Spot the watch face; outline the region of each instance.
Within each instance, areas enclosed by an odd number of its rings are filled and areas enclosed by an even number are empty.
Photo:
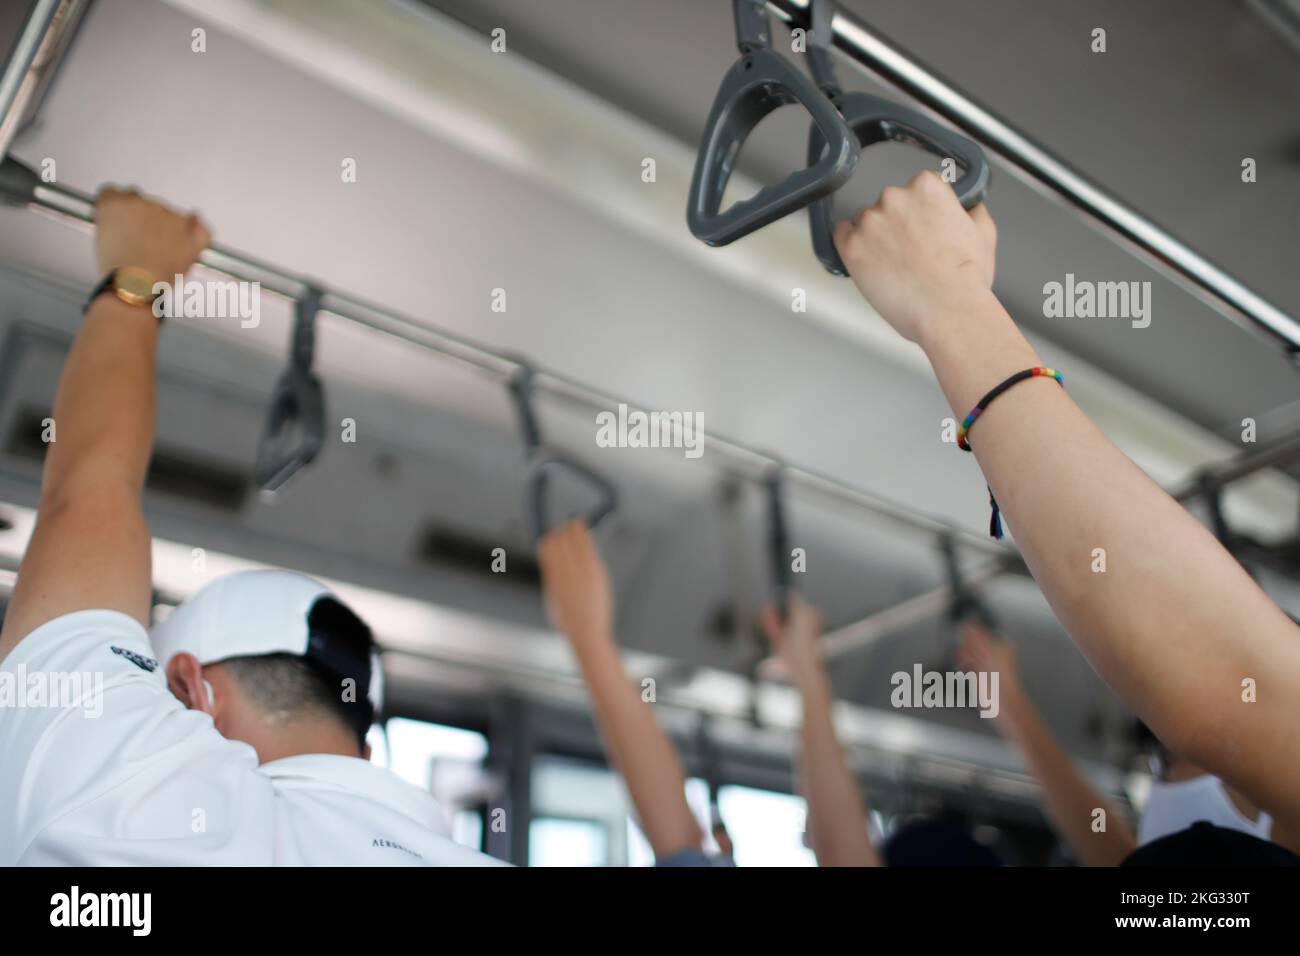
[[[154,279],[143,269],[132,267],[128,267],[117,270],[114,279],[114,285],[120,298],[132,304],[147,304],[152,302],[154,295],[153,291]]]

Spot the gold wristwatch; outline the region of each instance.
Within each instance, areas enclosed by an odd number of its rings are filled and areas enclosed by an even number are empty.
[[[154,290],[155,281],[148,271],[142,268],[129,266],[113,269],[95,288],[87,301],[86,308],[101,294],[111,291],[124,303],[134,306],[140,306],[151,309],[156,297]]]

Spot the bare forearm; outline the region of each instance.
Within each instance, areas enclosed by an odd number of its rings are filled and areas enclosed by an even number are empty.
[[[1000,720],[1005,734],[1021,751],[1044,792],[1046,808],[1056,826],[1058,834],[1071,848],[1076,858],[1086,866],[1116,866],[1136,848],[1136,837],[1126,818],[1092,786],[1048,729],[1037,712],[1027,700],[1021,699],[1015,702],[1004,701]]]
[[[55,439],[49,444],[35,528],[22,562],[0,639],[0,661],[32,630],[62,613],[93,608],[117,609],[146,625],[149,618],[151,587],[150,537],[141,510],[140,497],[154,430],[154,354],[158,324],[149,312],[101,295],[89,309],[61,375],[53,411]]]
[[[685,776],[677,752],[652,712],[651,705],[642,699],[641,689],[626,676],[611,636],[603,635],[572,642],[594,704],[596,716],[612,761],[623,777],[644,831],[658,858],[688,848],[701,848],[704,835],[685,798]]]
[[[71,482],[85,475],[89,481],[119,480],[140,491],[148,464],[154,432],[155,358],[158,323],[147,309],[126,305],[110,295],[100,295],[90,307],[63,369],[54,406],[55,440],[49,446],[43,477],[43,494],[56,497]]]
[[[800,772],[808,805],[808,826],[814,851],[821,866],[877,866],[880,862],[867,830],[866,808],[857,783],[848,767],[831,716],[832,698],[824,677],[808,676],[799,680],[803,703],[803,721],[801,736]]]
[[[1103,436],[1055,382],[1044,378],[1022,383],[995,401],[972,428],[970,442],[1036,580],[1066,628],[1114,690],[1173,748],[1228,780],[1280,818],[1300,819],[1300,776],[1276,773],[1275,754],[1293,748],[1300,687],[1300,648],[1296,628],[1206,531]],[[992,294],[972,301],[964,314],[942,316],[928,326],[922,342],[954,411],[961,416],[990,388],[1009,374],[1042,363]],[[1254,677],[1261,689],[1258,703],[1242,703],[1241,681]],[[1106,571],[1094,570],[1103,550]]]

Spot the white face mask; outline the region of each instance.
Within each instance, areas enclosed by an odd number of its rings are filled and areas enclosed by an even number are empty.
[[[1187,780],[1169,783],[1154,780],[1138,826],[1138,844],[1142,845],[1187,828],[1197,821],[1206,821],[1217,826],[1240,831],[1267,840],[1271,831],[1271,817],[1262,811],[1254,822],[1241,812],[1232,801],[1219,778],[1206,774]]]

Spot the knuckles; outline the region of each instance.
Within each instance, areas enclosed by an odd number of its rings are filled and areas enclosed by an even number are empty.
[[[941,189],[946,188],[946,184],[941,175],[933,170],[924,170],[916,177],[914,181],[919,191],[931,194],[934,194]]]

